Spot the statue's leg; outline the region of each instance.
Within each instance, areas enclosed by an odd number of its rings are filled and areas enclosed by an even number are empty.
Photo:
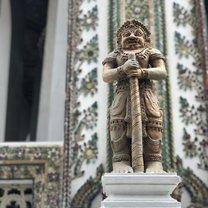
[[[113,172],[118,173],[132,173],[133,171],[130,164],[130,139],[126,137],[127,129],[127,123],[122,119],[115,119],[110,121],[110,126],[111,144],[113,152]]]
[[[120,173],[124,173],[133,172],[130,162],[130,148],[131,150],[130,144],[130,140],[127,136],[127,123],[125,119],[127,112],[126,107],[127,109],[128,103],[127,99],[129,95],[129,90],[125,88],[127,87],[125,86],[119,86],[116,91],[112,105],[110,109],[110,129],[111,145],[113,152],[113,172]]]
[[[159,107],[158,100],[155,94],[150,88],[146,88],[143,92],[145,111],[147,118],[146,122],[143,124],[145,129],[146,129],[146,135],[144,135],[143,143],[144,149],[145,169],[146,172],[165,172],[163,171],[162,162],[162,152],[161,148],[162,138],[162,112]]]
[[[163,171],[162,162],[162,150],[161,146],[162,136],[162,118],[149,118],[149,120],[146,127],[147,131],[147,136],[148,137],[144,138],[144,152],[145,164],[146,172],[158,172],[160,173],[165,171]]]

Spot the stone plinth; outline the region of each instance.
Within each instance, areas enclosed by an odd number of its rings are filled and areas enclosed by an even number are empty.
[[[102,201],[101,208],[132,208],[130,207],[139,208],[179,208],[181,207],[180,203],[173,199],[170,195],[180,181],[180,179],[175,173],[153,174],[145,174],[147,173],[141,174],[118,174],[108,173],[110,174],[105,174],[102,178],[103,192],[107,195],[106,199]]]

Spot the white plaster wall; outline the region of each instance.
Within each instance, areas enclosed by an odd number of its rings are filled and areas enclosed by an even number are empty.
[[[46,36],[44,52],[43,71],[42,76],[40,98],[39,109],[37,133],[36,141],[63,141],[64,137],[64,114],[65,92],[66,66],[67,37],[67,18],[68,0],[49,0],[48,14],[47,21]]]
[[[0,143],[0,147],[6,146],[13,147],[20,147],[25,146],[32,147],[45,146],[49,146],[49,145],[51,146],[56,145],[63,146],[63,142],[50,142],[50,144],[47,142],[6,142],[4,143]]]
[[[173,127],[173,133],[175,149],[175,153],[180,155],[183,154],[183,148],[181,142],[182,135],[183,133],[181,129],[181,122],[179,119],[179,90],[177,82],[177,63],[175,60],[175,51],[174,38],[175,26],[173,22],[172,0],[170,0],[165,2],[166,4],[166,21],[167,29],[166,27],[167,35],[167,40],[168,52],[166,57],[168,65],[169,71],[168,73],[170,81],[171,104],[172,106]]]
[[[98,165],[102,163],[105,166],[107,159],[107,130],[106,132],[107,126],[107,120],[108,90],[108,84],[103,81],[102,78],[102,62],[109,52],[108,49],[108,1],[98,1],[99,25],[98,29],[99,45],[99,55],[98,64],[99,62],[98,71],[98,84],[99,82],[98,89],[98,121],[98,139],[99,137],[98,148],[99,152],[98,159]],[[96,197],[96,198],[93,202],[91,208],[99,208],[102,200],[102,195],[100,195]]]
[[[11,16],[10,5],[10,1],[6,0],[2,0],[1,2],[0,0],[0,142],[4,141],[5,128],[6,120],[6,111],[7,99],[8,83],[9,69],[10,55],[11,35]]]
[[[98,134],[99,140],[98,144],[100,163],[106,164],[107,157],[106,152],[107,154],[107,130],[106,132],[107,126],[107,118],[108,96],[108,84],[103,81],[102,76],[103,67],[102,62],[106,57],[109,52],[108,49],[108,1],[98,1],[99,22],[98,32],[99,42],[99,55],[98,64],[99,62],[98,71],[98,84],[99,82],[98,89],[98,116]]]

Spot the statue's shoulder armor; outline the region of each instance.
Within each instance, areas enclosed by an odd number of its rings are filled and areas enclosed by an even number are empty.
[[[155,60],[156,59],[161,59],[165,60],[165,58],[161,52],[157,49],[153,48],[149,48],[149,61],[151,62]]]
[[[102,63],[103,65],[107,63],[111,63],[115,65],[116,65],[116,58],[119,52],[119,49],[115,49],[114,51],[110,52],[107,56],[103,61]]]

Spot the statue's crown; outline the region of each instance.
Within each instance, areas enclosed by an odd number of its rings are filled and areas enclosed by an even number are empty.
[[[150,38],[149,38],[151,34],[147,27],[142,23],[136,20],[129,20],[127,21],[118,29],[117,34],[117,39],[118,43],[120,42],[122,34],[124,31],[134,29],[140,29],[144,32],[145,38],[147,42],[150,42]]]
[[[124,30],[134,28],[139,28],[143,30],[146,34],[148,36],[150,36],[151,33],[150,32],[146,26],[142,23],[136,20],[129,20],[127,21],[121,26],[117,32],[118,33],[122,33]]]

